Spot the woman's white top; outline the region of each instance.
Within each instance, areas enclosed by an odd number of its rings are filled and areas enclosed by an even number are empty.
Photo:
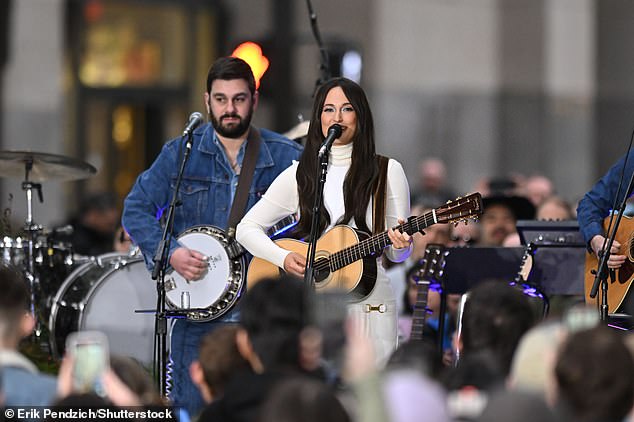
[[[261,199],[249,210],[237,227],[236,239],[253,255],[266,260],[283,269],[285,257],[291,252],[276,245],[266,234],[266,230],[285,217],[299,212],[299,199],[296,178],[298,163],[295,162],[275,179]],[[397,316],[395,299],[380,258],[377,264],[378,273],[376,285],[370,295],[359,302],[350,303],[349,311],[360,317],[365,334],[376,340],[375,345],[378,361],[385,361],[396,344],[396,320]],[[324,186],[324,205],[330,216],[330,224],[327,230],[333,227],[344,213],[343,183],[350,167],[353,143],[344,146],[334,145],[330,154],[326,182]],[[386,186],[386,228],[398,225],[398,218],[407,219],[410,212],[409,187],[402,165],[395,160],[389,159]],[[403,262],[409,255],[412,248],[396,249],[390,246],[384,251],[392,262]],[[373,228],[372,215],[372,201],[369,201],[366,213],[366,223],[369,228]],[[374,322],[377,318],[372,313],[381,314],[381,323]],[[354,220],[343,224],[357,227]],[[381,308],[381,312],[373,310]]]

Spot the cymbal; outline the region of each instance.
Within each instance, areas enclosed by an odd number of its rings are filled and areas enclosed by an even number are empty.
[[[28,151],[0,151],[0,177],[8,177],[26,180],[28,170],[28,181],[35,182],[40,182],[49,180],[64,181],[76,180],[86,178],[95,174],[96,170],[93,166],[83,161],[70,157],[53,154]]]

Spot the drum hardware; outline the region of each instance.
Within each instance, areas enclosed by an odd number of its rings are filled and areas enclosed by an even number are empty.
[[[37,245],[38,237],[43,233],[43,227],[35,222],[33,216],[33,191],[36,192],[40,203],[43,203],[42,187],[41,182],[49,180],[67,181],[80,179],[96,174],[96,169],[91,165],[79,160],[59,155],[26,151],[0,151],[0,176],[24,179],[21,186],[26,196],[27,213],[23,229],[26,235],[21,244],[16,239],[16,243],[9,246],[10,252],[25,252],[24,256],[16,259],[12,256],[10,258],[15,265],[20,265],[24,268],[26,277],[30,287],[31,295],[29,304],[31,313],[36,316],[35,339],[40,340],[43,326],[38,308],[41,293],[40,278],[36,271],[36,265],[41,266],[45,259],[41,249],[41,245]],[[7,243],[5,238],[3,242],[3,258],[7,263]],[[46,256],[53,256],[54,250],[50,253]]]
[[[151,367],[153,359],[154,319],[153,315],[137,316],[137,309],[154,307],[156,283],[150,278],[142,258],[118,253],[111,253],[94,257],[75,269],[64,281],[54,297],[48,322],[50,347],[55,357],[63,356],[66,337],[70,332],[80,330],[96,330],[104,332],[109,340],[110,349],[115,353],[134,357],[147,367]]]

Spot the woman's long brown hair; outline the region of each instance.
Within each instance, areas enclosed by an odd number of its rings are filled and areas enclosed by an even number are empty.
[[[306,144],[302,155],[300,159],[296,176],[299,196],[300,218],[295,231],[300,238],[304,238],[310,235],[319,161],[318,156],[318,151],[324,140],[321,127],[321,114],[326,97],[329,91],[336,87],[340,87],[355,111],[357,119],[357,125],[353,140],[353,148],[351,166],[346,175],[343,186],[345,213],[336,224],[348,223],[353,217],[357,227],[363,231],[370,232],[366,222],[366,211],[378,177],[378,167],[375,154],[375,145],[373,120],[370,108],[365,93],[359,85],[347,78],[333,78],[321,85],[316,94]],[[330,218],[322,202],[319,212],[319,235],[321,235],[330,222]]]

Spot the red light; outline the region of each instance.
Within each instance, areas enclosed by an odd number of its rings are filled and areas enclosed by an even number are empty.
[[[241,44],[233,51],[232,56],[240,58],[249,64],[253,72],[256,83],[256,89],[259,88],[260,80],[268,68],[269,66],[269,60],[263,55],[261,47],[257,44],[253,42],[245,42]]]

